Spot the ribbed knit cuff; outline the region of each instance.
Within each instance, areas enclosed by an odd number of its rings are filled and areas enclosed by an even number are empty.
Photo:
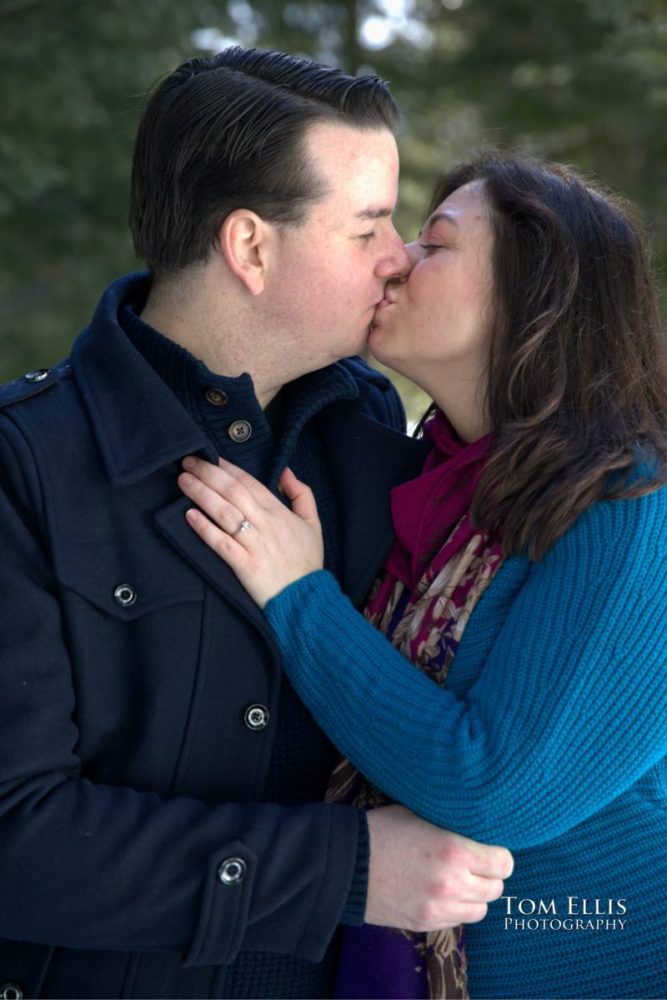
[[[264,613],[270,625],[273,629],[280,643],[288,645],[294,638],[294,615],[300,612],[305,600],[314,595],[318,601],[326,602],[327,596],[340,596],[340,587],[332,573],[325,569],[312,571],[289,584],[265,604]],[[297,622],[302,629],[304,622],[300,616]]]
[[[341,915],[340,923],[350,925],[363,925],[366,906],[370,855],[370,843],[367,817],[365,811],[359,810],[359,831],[356,864],[354,874],[346,903]]]

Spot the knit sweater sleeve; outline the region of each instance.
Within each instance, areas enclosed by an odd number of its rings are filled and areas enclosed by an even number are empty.
[[[270,602],[265,610],[281,647],[285,667],[295,687],[323,729],[356,766],[390,796],[431,821],[481,841],[494,841],[515,849],[545,842],[578,824],[613,800],[667,753],[667,488],[637,499],[601,502],[586,512],[529,572],[468,692],[462,697],[436,686],[410,664],[354,610],[329,574],[321,570],[297,581]],[[467,628],[475,629],[475,612]]]

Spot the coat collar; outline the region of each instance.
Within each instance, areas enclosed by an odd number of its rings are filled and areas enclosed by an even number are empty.
[[[90,416],[93,429],[110,481],[116,486],[124,486],[139,481],[166,464],[192,452],[200,453],[210,461],[217,461],[217,456],[202,430],[197,426],[177,399],[132,344],[118,323],[119,306],[130,297],[138,302],[147,297],[150,280],[148,274],[132,274],[117,280],[106,290],[99,302],[90,324],[75,341],[71,358],[73,373]]]
[[[98,304],[90,324],[74,342],[71,358],[72,369],[86,407],[108,476],[114,486],[122,487],[139,481],[172,461],[177,461],[187,454],[196,452],[213,463],[217,462],[217,452],[204,432],[195,422],[175,394],[136,347],[118,322],[121,309],[128,302],[140,314],[149,291],[150,277],[146,272],[123,276],[108,287]],[[294,398],[290,405],[290,431],[280,451],[289,450],[307,420],[333,400],[359,397],[359,389],[353,376],[341,364],[336,364],[304,376],[285,389]],[[280,469],[274,469],[272,479],[277,479]]]

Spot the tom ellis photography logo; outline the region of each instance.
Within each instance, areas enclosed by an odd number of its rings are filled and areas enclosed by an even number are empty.
[[[520,898],[516,896],[502,896],[501,900],[504,914],[504,930],[525,931],[549,930],[554,931],[590,931],[599,932],[624,930],[626,926],[627,899],[591,898],[575,896],[568,896],[561,900],[536,898]]]

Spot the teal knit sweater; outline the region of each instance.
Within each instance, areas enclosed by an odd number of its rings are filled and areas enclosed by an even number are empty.
[[[409,663],[356,612],[327,571],[312,573],[284,590],[265,608],[294,686],[324,730],[357,767],[389,795],[435,823],[481,841],[506,845],[515,855],[515,872],[485,920],[466,929],[472,998],[664,998],[667,994],[667,923],[664,904],[667,865],[667,487],[638,499],[600,502],[584,513],[538,564],[517,556],[506,560],[474,610],[442,690]]]

